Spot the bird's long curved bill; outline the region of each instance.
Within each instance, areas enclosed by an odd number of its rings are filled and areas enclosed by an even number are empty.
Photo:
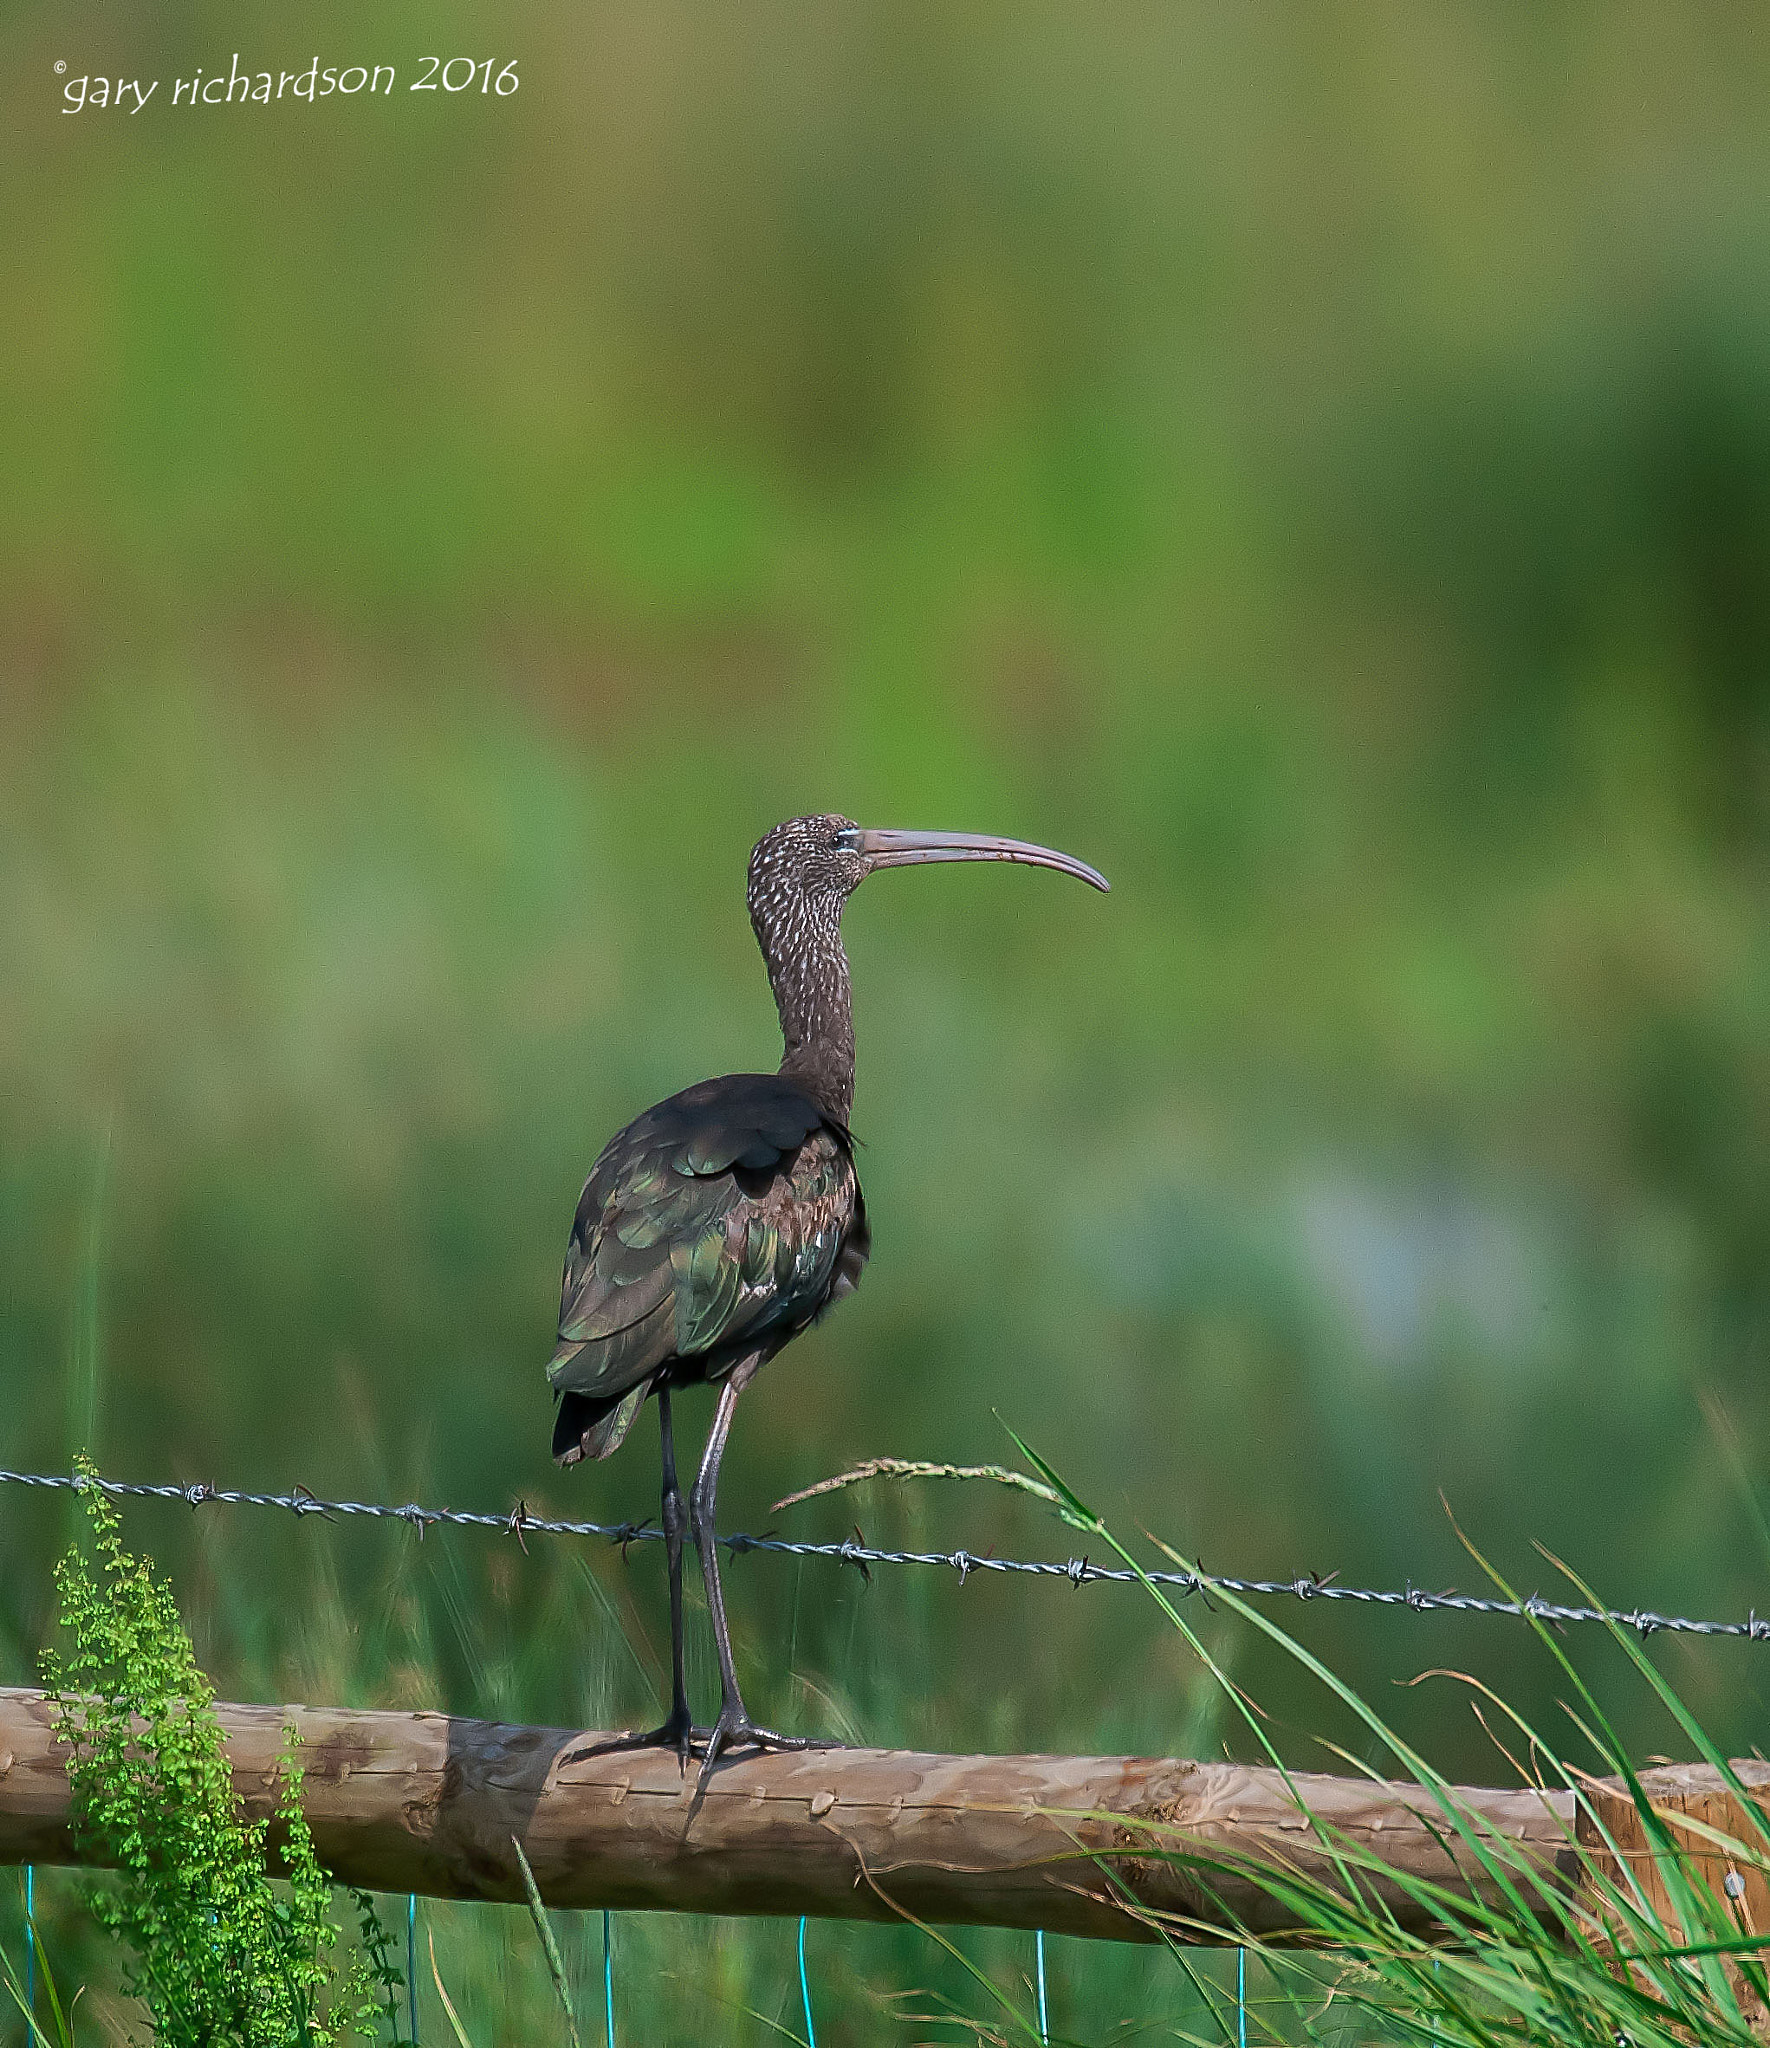
[[[986,835],[878,829],[862,829],[859,850],[873,868],[903,865],[969,860],[1008,861],[1045,867],[1081,880],[1106,893],[1111,885],[1095,869],[1064,853],[1035,844]]]

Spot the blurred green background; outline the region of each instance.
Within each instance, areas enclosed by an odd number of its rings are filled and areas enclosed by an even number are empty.
[[[614,1127],[681,1084],[778,1057],[772,1007],[742,907],[746,850],[776,818],[809,809],[1045,839],[1103,867],[1110,899],[1016,870],[891,874],[850,908],[873,1263],[859,1299],[774,1364],[741,1410],[721,1510],[758,1529],[776,1496],[866,1455],[1002,1458],[1012,1424],[1125,1530],[1152,1529],[1225,1570],[1478,1586],[1443,1506],[1527,1590],[1561,1587],[1539,1540],[1621,1602],[1734,1615],[1765,1605],[1770,1113],[1770,55],[1751,9],[1013,6],[285,7],[45,5],[10,9],[0,86],[0,1460],[59,1470],[82,1439],[115,1474],[622,1517],[654,1506],[652,1425],[612,1465],[561,1477],[546,1459],[557,1266],[582,1174]],[[656,1555],[529,1566],[486,1539],[289,1529],[140,1508],[127,1531],[172,1566],[222,1691],[418,1702],[567,1722],[647,1711],[663,1625]],[[768,1716],[947,1746],[1206,1748],[1233,1735],[1145,1601],[1111,1589],[876,1581],[753,1558],[732,1573],[753,1705]],[[1456,1691],[1387,1682],[1453,1664],[1549,1716],[1554,1677],[1512,1626],[1315,1608],[1287,1619],[1458,1772],[1504,1769]],[[1067,1555],[1069,1535],[1013,1497],[847,1495],[778,1517],[781,1530]],[[0,1679],[31,1673],[65,1510],[0,1499]],[[241,66],[395,63],[392,97],[174,110],[173,77]],[[1766,1652],[1659,1640],[1654,1654],[1735,1750],[1762,1738]],[[1306,1763],[1340,1726],[1221,1617],[1199,1617]],[[163,81],[144,114],[62,113],[56,65]],[[518,60],[516,95],[410,93],[429,53]]]

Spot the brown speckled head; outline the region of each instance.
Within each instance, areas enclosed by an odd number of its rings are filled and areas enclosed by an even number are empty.
[[[847,898],[865,877],[869,866],[860,850],[862,831],[853,821],[838,814],[818,814],[787,820],[771,829],[751,850],[747,895],[752,925],[767,952],[766,932],[805,916],[838,918]]]

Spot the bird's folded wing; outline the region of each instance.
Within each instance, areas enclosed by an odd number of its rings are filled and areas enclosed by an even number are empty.
[[[826,1294],[855,1196],[846,1140],[796,1087],[773,1076],[738,1076],[698,1085],[650,1111],[613,1140],[593,1169],[579,1205],[563,1277],[559,1346],[549,1373],[555,1388],[597,1397],[617,1394],[675,1358],[701,1355],[808,1319]]]

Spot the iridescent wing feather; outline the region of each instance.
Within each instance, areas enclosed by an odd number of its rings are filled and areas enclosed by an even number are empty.
[[[562,1282],[559,1344],[548,1374],[561,1400],[554,1445],[555,1457],[605,1456],[617,1447],[658,1378],[674,1383],[718,1378],[742,1357],[773,1350],[855,1286],[867,1255],[867,1228],[848,1135],[793,1083],[778,1076],[731,1076],[699,1084],[650,1110],[614,1138],[595,1164],[578,1205]]]

